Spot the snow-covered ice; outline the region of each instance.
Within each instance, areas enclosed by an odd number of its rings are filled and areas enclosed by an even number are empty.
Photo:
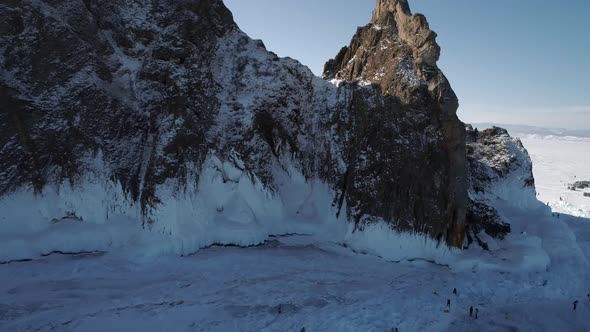
[[[186,257],[171,256],[147,260],[132,259],[121,253],[92,254],[73,256],[51,256],[25,263],[16,263],[0,266],[0,330],[11,331],[105,331],[143,330],[148,331],[299,331],[303,326],[308,331],[388,331],[392,327],[399,327],[400,331],[582,331],[589,328],[590,303],[582,297],[577,313],[572,310],[573,294],[564,288],[570,281],[559,279],[559,270],[528,273],[477,270],[456,272],[447,267],[424,262],[391,263],[371,255],[357,254],[337,244],[316,241],[313,237],[296,236],[273,239],[260,247],[244,248],[230,248],[214,247]],[[468,317],[468,307],[479,307],[479,320]],[[451,299],[451,309],[446,313],[446,299]],[[458,296],[452,294],[452,288],[458,288]]]
[[[590,181],[590,138],[575,138],[571,139],[563,138],[557,140],[550,137],[538,137],[526,136],[521,139],[528,150],[533,161],[536,185],[540,201],[548,203],[557,212],[590,218],[590,197],[584,197],[583,192],[590,192],[590,189],[574,191],[568,189],[568,185],[576,181]]]

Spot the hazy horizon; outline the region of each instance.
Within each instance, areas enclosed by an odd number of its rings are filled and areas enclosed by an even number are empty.
[[[459,117],[466,122],[483,122],[532,125],[542,127],[590,130],[590,85],[588,81],[590,69],[585,63],[590,56],[590,39],[586,37],[586,31],[590,31],[586,19],[590,14],[590,3],[580,0],[566,0],[558,4],[524,0],[517,3],[507,0],[483,3],[466,0],[449,0],[445,2],[417,1],[409,0],[412,12],[425,14],[432,28],[438,35],[437,40],[442,49],[439,65],[450,81],[460,100]],[[320,2],[309,0],[292,1],[256,0],[225,0],[226,5],[231,9],[239,26],[253,38],[262,39],[268,49],[283,57],[289,56],[300,61],[319,76],[326,61],[335,56],[342,46],[348,45],[357,27],[369,22],[376,1],[326,0]]]

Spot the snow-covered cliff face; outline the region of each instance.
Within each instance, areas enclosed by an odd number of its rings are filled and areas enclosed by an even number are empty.
[[[90,172],[96,172],[94,157],[100,154],[109,177],[120,183],[130,200],[140,202],[146,216],[147,208],[157,205],[156,187],[167,179],[187,176],[187,163],[201,164],[207,155],[208,147],[207,135],[219,110],[218,87],[212,72],[218,38],[237,29],[228,10],[219,1],[174,1],[170,3],[149,1],[22,1],[5,3],[0,8],[1,14],[11,18],[16,23],[1,31],[2,74],[0,88],[2,119],[0,193],[6,194],[29,185],[39,194],[46,185],[66,182],[75,183]]]
[[[383,8],[365,31],[383,31],[379,35],[400,62],[377,67],[378,56],[369,71],[384,72],[384,79],[374,79],[378,73],[334,85],[313,75],[310,70],[293,59],[281,59],[239,30],[221,0],[167,1],[137,0],[27,0],[0,4],[0,76],[0,229],[4,232],[39,232],[53,228],[62,219],[94,224],[110,224],[126,217],[161,233],[182,238],[181,254],[214,243],[257,244],[271,234],[301,231],[338,235],[379,222],[399,231],[424,233],[455,246],[462,244],[466,198],[463,129],[455,114],[457,101],[446,79],[435,66],[437,46],[423,16],[411,16],[407,3],[394,0],[377,2],[404,8],[403,15]],[[424,41],[411,39],[408,32],[415,27]]]
[[[536,197],[535,181],[532,170],[532,162],[528,153],[519,139],[510,136],[508,132],[504,129],[496,127],[480,131],[467,124],[467,148],[470,206],[467,219],[467,230],[469,240],[476,238],[477,234],[483,230],[490,235],[496,237],[502,237],[511,231],[509,221],[502,217],[498,210],[507,209],[530,210],[538,208],[539,203]]]

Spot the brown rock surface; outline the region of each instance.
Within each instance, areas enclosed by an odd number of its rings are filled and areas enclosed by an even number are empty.
[[[444,191],[439,193],[439,203],[445,206],[446,212],[436,232],[440,232],[444,227],[449,245],[460,246],[463,239],[465,217],[467,204],[467,182],[464,127],[457,117],[458,100],[446,78],[436,65],[441,50],[436,42],[436,34],[430,30],[424,15],[412,15],[407,2],[402,0],[378,0],[370,24],[358,29],[349,46],[342,49],[335,59],[329,61],[325,67],[324,78],[364,84],[373,84],[379,87],[383,96],[390,96],[398,100],[400,108],[408,112],[408,116],[422,114],[442,137],[437,146],[445,152],[440,155],[428,153],[416,163],[426,165],[432,163],[444,168],[445,174],[439,179],[424,179],[422,185],[427,186],[429,180],[433,191],[437,189],[432,185],[442,179]],[[411,186],[409,177],[404,176],[395,186]],[[393,112],[395,103],[386,106]],[[437,221],[424,221],[424,223],[437,223]],[[419,201],[420,196],[411,199]],[[419,204],[423,209],[428,207]]]

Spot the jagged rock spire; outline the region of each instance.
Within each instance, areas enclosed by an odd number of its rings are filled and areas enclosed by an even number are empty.
[[[437,65],[440,54],[440,48],[436,41],[436,33],[431,30],[425,17],[420,14],[412,14],[407,0],[377,0],[371,23],[358,29],[349,46],[343,48],[335,58],[325,64],[324,78],[344,81],[369,83],[380,90],[382,95],[397,98],[407,109],[423,111],[429,117],[443,137],[444,157],[429,162],[441,164],[445,170],[444,185],[446,192],[440,195],[441,199],[438,204],[446,209],[446,218],[432,229],[432,235],[438,237],[443,232],[449,245],[461,247],[463,239],[467,202],[466,164],[465,149],[465,129],[457,117],[458,100],[449,83]],[[396,183],[397,186],[411,186],[401,180]]]
[[[392,26],[399,36],[401,40],[413,49],[416,62],[423,62],[431,66],[435,66],[440,56],[440,48],[436,42],[436,33],[431,30],[425,17],[420,14],[412,15],[409,5],[407,0],[377,0],[376,7],[373,12],[371,23],[379,25]]]
[[[410,16],[411,12],[407,0],[377,0],[376,6],[374,10],[371,22],[374,23],[380,22],[398,13],[408,16]]]
[[[412,15],[407,0],[377,0],[372,19],[370,24],[358,30],[349,47],[345,47],[335,58],[326,64],[324,77],[330,79],[334,78],[349,81],[361,80],[381,85],[384,94],[396,95],[404,101],[409,102],[407,97],[400,95],[407,90],[407,83],[423,83],[444,105],[445,112],[456,113],[458,105],[457,99],[444,76],[436,65],[440,55],[440,48],[436,41],[437,34],[430,29],[426,18],[420,14]]]

